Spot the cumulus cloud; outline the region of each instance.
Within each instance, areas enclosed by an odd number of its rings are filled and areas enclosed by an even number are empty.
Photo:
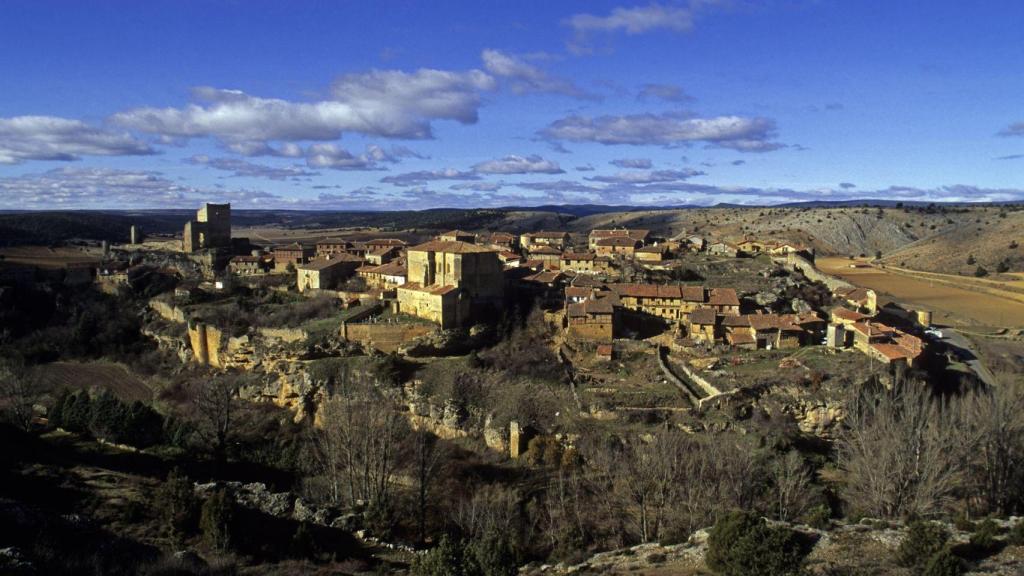
[[[481,55],[485,70],[495,76],[507,79],[512,90],[517,94],[534,93],[549,93],[560,94],[577,98],[592,99],[596,97],[588,93],[577,86],[569,80],[553,77],[536,66],[527,62],[522,58],[494,49],[485,49]]]
[[[117,156],[146,155],[155,153],[150,146],[126,133],[91,126],[81,121],[49,116],[19,116],[0,119],[0,164],[15,164],[30,160],[46,160],[69,161],[77,160],[86,155]]]
[[[500,182],[464,182],[449,186],[449,189],[454,190],[461,191],[494,192],[498,191],[504,187],[504,183]]]
[[[402,187],[423,186],[432,181],[445,180],[479,180],[480,176],[474,172],[470,171],[461,171],[451,168],[436,170],[428,170],[411,172],[389,176],[382,178],[380,182]]]
[[[594,171],[595,170],[594,166],[593,166],[589,164],[585,164],[587,165],[583,165],[577,166],[575,168],[576,170],[582,172]]]
[[[517,155],[509,155],[500,159],[492,160],[479,163],[473,166],[473,170],[478,173],[489,174],[527,174],[531,173],[560,174],[564,172],[557,162],[545,159],[538,155],[521,156]]]
[[[649,169],[653,166],[651,159],[645,158],[626,158],[622,159],[616,159],[609,162],[610,164],[621,168],[642,169]]]
[[[254,177],[275,180],[287,180],[315,176],[320,173],[306,170],[299,166],[292,166],[278,167],[259,164],[236,158],[212,158],[206,155],[194,155],[186,160],[189,164],[208,166],[217,170],[232,172],[232,176],[239,177]]]
[[[118,125],[167,138],[213,137],[237,153],[248,155],[275,155],[288,149],[272,147],[271,142],[326,141],[337,140],[346,131],[389,138],[428,139],[433,137],[432,121],[451,120],[466,124],[477,123],[482,92],[495,89],[495,78],[480,70],[458,72],[427,69],[413,71],[379,70],[342,76],[331,86],[329,99],[307,102],[253,96],[240,91],[203,87],[193,89],[193,98],[199,102],[180,108],[138,108],[116,114],[110,119]]]
[[[674,103],[691,101],[695,99],[689,95],[680,86],[665,84],[649,84],[643,85],[637,95],[637,99],[641,100],[656,99]]]
[[[1001,136],[1024,136],[1024,122],[1018,122],[1010,125],[998,133]]]
[[[655,2],[645,6],[617,7],[607,14],[599,15],[585,13],[575,14],[564,21],[565,25],[572,29],[574,35],[568,46],[572,52],[583,53],[590,51],[590,38],[597,33],[605,33],[622,32],[628,35],[636,35],[661,30],[678,33],[692,30],[696,16],[700,9],[711,4],[715,4],[717,0],[692,0],[682,5],[667,5]]]
[[[641,170],[626,172],[622,172],[612,175],[604,175],[585,178],[589,181],[616,184],[648,184],[659,183],[680,182],[696,176],[704,175],[704,172],[695,170],[687,169],[683,170]]]
[[[658,145],[669,146],[703,141],[715,146],[746,152],[764,152],[778,149],[786,146],[772,141],[775,136],[776,126],[773,120],[759,117],[721,116],[706,118],[694,117],[677,113],[647,114],[589,117],[575,115],[556,120],[538,134],[543,138],[555,141],[594,142],[609,145],[625,144],[636,145]]]
[[[262,206],[282,200],[278,195],[256,190],[198,189],[169,179],[159,172],[109,169],[105,168],[74,168],[66,167],[35,174],[0,178],[0,205],[34,208],[178,208],[204,201],[226,201],[248,206]]]

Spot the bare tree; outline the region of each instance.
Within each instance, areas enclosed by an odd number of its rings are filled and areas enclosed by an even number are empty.
[[[1017,385],[1008,382],[995,388],[975,393],[965,399],[967,425],[964,433],[973,433],[976,437],[975,448],[972,452],[970,493],[978,495],[983,502],[984,512],[1008,515],[1017,511],[1024,499],[1024,395]]]
[[[228,374],[216,374],[206,383],[197,383],[197,389],[193,397],[193,403],[200,422],[198,429],[200,436],[212,447],[216,462],[223,463],[226,459],[227,447],[234,430],[238,408],[238,394],[239,382],[236,376]]]
[[[846,474],[843,496],[852,508],[862,513],[884,518],[921,517],[934,516],[949,508],[966,472],[966,455],[970,440],[962,431],[962,420],[956,407],[935,399],[924,384],[911,382],[904,386],[878,396],[863,394],[851,404],[849,426],[837,443],[838,465]]]
[[[808,508],[810,491],[811,475],[801,455],[795,450],[791,450],[784,455],[773,460],[768,468],[771,481],[772,504],[776,518],[782,521],[789,521],[801,515]]]
[[[436,478],[437,472],[443,460],[444,448],[438,445],[438,438],[428,432],[420,430],[410,435],[413,479],[415,484],[417,503],[417,521],[419,541],[423,544],[426,534],[426,518],[430,500],[430,493]]]
[[[39,401],[42,396],[40,381],[35,375],[31,374],[21,364],[8,360],[2,360],[0,364],[0,410],[5,420],[24,430],[30,429],[34,415],[34,407]]]
[[[316,435],[321,468],[327,477],[333,499],[354,504],[360,500],[385,508],[391,505],[396,472],[401,462],[401,445],[408,432],[408,426],[403,416],[370,385],[347,379],[337,387],[340,391],[323,404],[321,419],[322,426]]]

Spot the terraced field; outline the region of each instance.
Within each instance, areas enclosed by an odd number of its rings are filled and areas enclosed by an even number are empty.
[[[143,381],[133,374],[124,366],[117,363],[99,361],[101,362],[57,362],[41,365],[36,368],[46,388],[56,391],[65,388],[72,390],[100,387],[108,389],[121,399],[127,401],[141,400],[147,401],[152,399],[153,392]]]

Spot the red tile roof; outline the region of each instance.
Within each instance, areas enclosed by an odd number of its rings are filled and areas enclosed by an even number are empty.
[[[458,241],[449,241],[433,240],[409,248],[408,252],[434,252],[457,253],[474,253],[495,252],[495,250],[474,244]]]

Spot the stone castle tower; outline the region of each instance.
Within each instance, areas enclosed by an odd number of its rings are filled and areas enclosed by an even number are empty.
[[[205,203],[197,212],[196,219],[185,224],[183,236],[183,248],[185,253],[192,253],[200,250],[212,248],[225,248],[231,246],[231,209],[230,204],[217,204]]]

